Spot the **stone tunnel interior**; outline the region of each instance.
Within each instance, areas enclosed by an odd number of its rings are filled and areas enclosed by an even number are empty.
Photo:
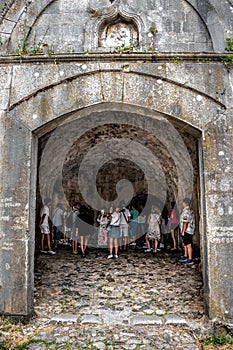
[[[38,147],[37,215],[34,274],[34,311],[40,315],[45,306],[46,315],[57,315],[61,313],[76,314],[83,318],[82,314],[92,314],[87,317],[101,317],[115,323],[132,314],[144,315],[147,310],[155,308],[170,313],[201,318],[206,311],[204,299],[203,278],[200,269],[200,257],[204,256],[200,249],[201,239],[199,232],[200,205],[199,132],[186,124],[160,118],[153,120],[139,114],[120,111],[107,111],[82,118],[74,118],[65,124],[65,128],[56,133],[54,128],[39,138]],[[196,263],[187,269],[178,260],[182,251],[170,251],[167,246],[156,253],[145,253],[143,246],[145,239],[143,235],[139,236],[136,246],[130,245],[126,251],[120,248],[119,259],[108,260],[109,247],[98,249],[96,243],[98,230],[96,218],[101,207],[114,204],[122,195],[132,199],[133,204],[140,210],[142,206],[146,208],[145,214],[149,214],[152,204],[162,209],[170,207],[170,202],[179,197],[179,177],[188,172],[187,165],[192,168],[192,194],[191,199],[197,222],[193,244]],[[78,245],[78,255],[73,254],[72,245],[58,244],[57,249],[53,245],[56,255],[42,254],[40,250],[41,235],[38,226],[41,208],[43,204],[42,196],[47,196],[47,192],[52,200],[51,212],[57,207],[58,202],[70,206],[77,200],[90,209],[96,230],[89,239],[87,253],[84,260]],[[180,195],[184,195],[188,185],[185,176],[181,183],[185,190]],[[182,294],[187,303],[185,307],[178,300]],[[80,184],[80,172],[86,182]],[[153,296],[148,298],[149,291],[153,291]],[[190,158],[188,164],[185,158]],[[55,175],[60,171],[60,177]],[[184,279],[189,287],[183,283]],[[61,161],[60,168],[57,164]],[[122,180],[128,180],[122,184]],[[96,203],[94,196],[98,198]],[[121,288],[120,294],[117,288]],[[45,174],[44,179],[41,172]],[[115,290],[117,296],[113,295]]]
[[[38,141],[38,163],[37,180],[36,223],[37,230],[35,244],[35,251],[38,256],[40,249],[40,231],[37,226],[40,219],[40,210],[43,204],[41,187],[45,186],[51,200],[50,213],[54,211],[59,202],[67,209],[67,205],[71,207],[75,201],[80,201],[82,205],[88,208],[93,218],[93,225],[97,228],[89,241],[91,247],[95,246],[96,236],[98,231],[97,218],[101,208],[113,205],[118,197],[118,186],[122,180],[127,182],[123,184],[122,192],[127,191],[128,184],[130,184],[130,202],[128,197],[125,202],[133,204],[140,212],[144,206],[146,215],[148,215],[152,205],[157,205],[164,215],[169,212],[171,202],[176,201],[179,196],[186,197],[187,183],[184,187],[182,194],[179,194],[179,170],[176,164],[180,163],[182,168],[182,161],[189,156],[192,175],[191,183],[192,191],[190,196],[192,205],[196,218],[196,231],[194,237],[194,245],[196,254],[200,256],[200,209],[200,183],[199,160],[199,132],[187,124],[167,117],[162,120],[157,119],[154,126],[151,121],[146,124],[134,122],[136,120],[148,120],[135,112],[130,114],[123,111],[106,111],[100,114],[96,112],[89,116],[89,120],[85,120],[85,127],[82,127],[82,123],[79,118],[75,118],[70,122],[66,123],[67,127],[54,137],[54,129],[41,136]],[[48,167],[46,174],[47,181],[49,185],[41,183],[40,173],[42,168],[41,163],[50,139],[54,148],[59,155],[59,147],[63,147],[67,143],[64,158],[57,160],[46,160]],[[91,205],[92,189],[90,183],[94,183],[99,198],[103,199],[103,203]],[[57,165],[50,167],[51,162],[61,162],[61,176],[56,178]],[[80,169],[88,153],[92,153],[91,158],[86,160],[86,170]],[[80,184],[80,171],[87,185]],[[168,131],[168,124],[172,131],[172,137],[166,135]],[[105,157],[107,148],[111,156]],[[177,203],[180,212],[182,203]],[[119,151],[119,147],[124,149],[123,153]],[[105,143],[105,148],[98,147]],[[177,149],[177,154],[170,151]],[[76,128],[82,132],[75,132]],[[93,158],[96,164],[92,165]],[[101,119],[101,123],[95,122]],[[169,139],[168,143],[163,140]],[[156,159],[151,161],[150,157]]]

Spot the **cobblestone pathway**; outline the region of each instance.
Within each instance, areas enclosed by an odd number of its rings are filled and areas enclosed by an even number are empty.
[[[35,283],[35,309],[36,315],[31,324],[32,330],[41,329],[33,339],[43,342],[29,345],[28,349],[38,350],[49,349],[149,349],[180,349],[195,350],[201,348],[197,338],[208,331],[208,325],[205,321],[202,282],[198,263],[190,267],[185,267],[178,262],[178,255],[167,252],[160,252],[156,254],[146,253],[141,249],[131,249],[127,252],[120,255],[119,259],[107,260],[107,253],[102,251],[97,255],[96,250],[90,250],[86,258],[71,254],[65,246],[59,248],[56,256],[40,255],[36,260]]]

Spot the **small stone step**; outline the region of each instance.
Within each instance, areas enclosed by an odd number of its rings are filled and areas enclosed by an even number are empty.
[[[165,318],[165,325],[182,326],[188,326],[188,325],[187,321],[183,318],[176,315],[166,315]]]
[[[100,317],[93,315],[83,315],[81,319],[81,324],[102,324],[102,321]]]
[[[129,320],[129,324],[134,326],[139,325],[150,325],[159,326],[163,325],[163,319],[159,317],[155,316],[134,316],[136,317],[131,317]]]
[[[54,324],[61,323],[72,324],[77,323],[78,319],[78,317],[77,315],[69,314],[62,314],[58,315],[55,315],[51,318],[50,323]]]

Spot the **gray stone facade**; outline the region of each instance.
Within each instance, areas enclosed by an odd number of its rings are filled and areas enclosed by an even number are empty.
[[[36,199],[38,167],[38,146],[42,137],[59,127],[64,137],[54,144],[54,157],[46,159],[50,165],[47,176],[55,173],[60,174],[62,170],[57,159],[65,159],[64,138],[70,149],[75,140],[93,128],[113,123],[120,126],[126,121],[143,130],[157,126],[157,139],[165,145],[169,127],[173,124],[180,136],[185,131],[190,137],[197,146],[187,147],[196,179],[193,200],[197,213],[207,312],[212,319],[233,321],[233,279],[232,272],[233,230],[232,182],[233,116],[233,75],[232,64],[225,65],[226,37],[233,37],[232,15],[233,9],[231,1],[208,0],[204,2],[198,0],[108,1],[49,0],[14,1],[9,11],[3,11],[4,16],[0,25],[1,30],[0,85],[1,89],[0,106],[0,161],[1,167],[0,190],[1,219],[0,226],[0,314],[31,315],[33,308],[34,253],[36,224]],[[165,176],[179,201],[186,193],[188,184],[179,191],[179,180],[186,181],[185,175],[190,169],[186,161],[184,171],[177,161],[177,177],[168,171]],[[171,158],[182,159],[186,151],[170,147]],[[133,136],[133,130],[125,132],[141,147],[141,139]],[[48,192],[55,184],[55,180],[43,185]],[[163,153],[163,162],[170,164],[168,154]],[[176,139],[171,137],[169,145],[175,145]]]

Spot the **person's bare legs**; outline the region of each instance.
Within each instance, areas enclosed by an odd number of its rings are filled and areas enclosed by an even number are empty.
[[[44,235],[42,232],[41,241],[41,251],[44,251]]]
[[[51,247],[50,234],[47,234],[47,240],[48,250],[51,251],[52,250]]]
[[[149,242],[148,238],[146,238],[146,242],[148,250],[149,249],[151,249],[150,244],[150,240]]]
[[[115,237],[114,241],[115,255],[118,256],[118,239],[116,238]]]
[[[80,236],[80,246],[82,254],[83,256],[85,254],[84,245],[84,241],[85,237],[84,236]]]
[[[158,239],[155,239],[155,249],[154,247],[156,253],[158,246]]]
[[[187,255],[184,256],[188,256],[188,259],[191,260],[192,260],[192,245],[190,244],[186,246],[187,251]]]
[[[121,236],[119,239],[119,245],[122,250],[124,247],[124,236]]]
[[[171,230],[171,235],[173,242],[173,248],[174,250],[177,249],[176,245],[175,230],[173,230],[175,229]]]
[[[77,248],[78,244],[77,240],[72,240],[72,250],[73,254],[77,254]]]
[[[113,255],[113,238],[109,238],[109,251],[110,255]]]
[[[184,256],[187,257],[188,257],[188,251],[187,246],[184,245]]]
[[[89,236],[84,236],[83,239],[84,237],[83,244],[83,253],[85,256],[85,252],[87,247]]]
[[[128,249],[127,248],[128,242],[129,244],[129,239],[127,235],[125,238],[124,236],[124,250]]]

